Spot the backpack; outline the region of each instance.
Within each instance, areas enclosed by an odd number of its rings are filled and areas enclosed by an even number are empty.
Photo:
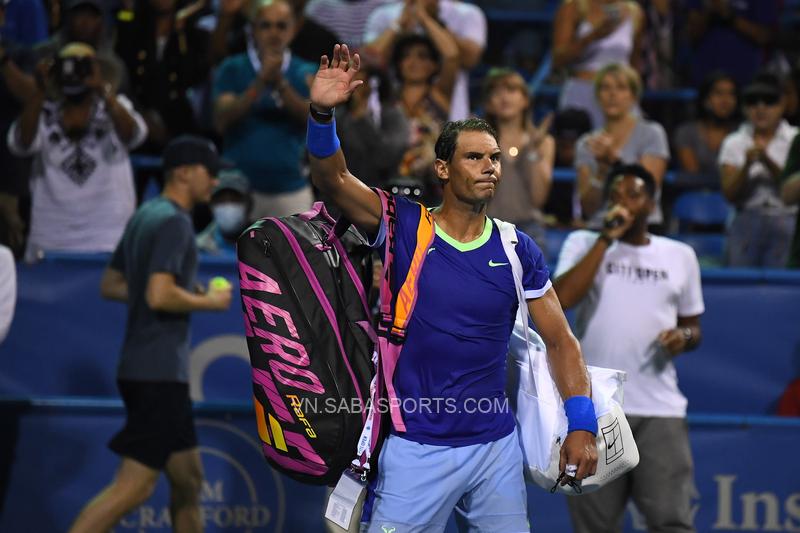
[[[273,468],[300,482],[321,485],[333,485],[347,469],[366,479],[386,431],[380,406],[386,389],[393,417],[399,418],[399,408],[391,407],[394,394],[391,378],[415,301],[417,276],[408,275],[396,298],[391,290],[395,218],[394,198],[382,191],[376,191],[381,199],[386,230],[384,267],[380,290],[381,312],[378,327],[374,327],[366,293],[372,282],[372,250],[365,239],[344,220],[334,221],[320,201],[308,212],[287,217],[261,219],[248,228],[236,241],[242,305],[253,380],[253,394],[258,433],[266,459]],[[423,259],[433,237],[432,221],[421,208],[419,235],[431,235],[416,243]],[[419,272],[421,262],[409,271]]]

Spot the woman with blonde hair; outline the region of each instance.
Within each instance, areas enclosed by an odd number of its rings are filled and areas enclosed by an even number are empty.
[[[506,220],[515,224],[519,229],[533,238],[542,249],[544,243],[544,223],[542,209],[550,193],[555,152],[555,141],[548,131],[552,115],[545,118],[538,127],[533,124],[531,113],[532,102],[524,79],[515,71],[503,68],[491,70],[485,78],[483,90],[483,99],[486,119],[497,131],[501,153],[502,177],[494,197],[488,208],[488,215]]]
[[[652,226],[664,223],[660,205],[660,193],[670,154],[666,133],[660,124],[644,119],[636,111],[641,91],[641,80],[637,72],[629,66],[620,64],[610,64],[599,71],[594,83],[595,95],[605,118],[605,125],[581,137],[576,146],[575,166],[577,173],[577,194],[579,202],[579,211],[583,218],[589,221],[589,228],[597,228],[601,224],[605,210],[606,179],[614,165],[639,163],[654,176],[657,186],[656,207],[649,221]]]

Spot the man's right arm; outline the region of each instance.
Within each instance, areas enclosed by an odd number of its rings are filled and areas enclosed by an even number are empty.
[[[622,224],[614,228],[604,229],[587,253],[570,268],[556,278],[553,285],[563,309],[568,309],[578,304],[588,293],[593,286],[595,277],[607,250],[613,241],[622,237],[634,220],[629,212],[620,206],[614,206],[607,213],[605,220],[611,220],[620,216],[623,220]],[[567,247],[566,242],[562,254],[564,254]]]
[[[314,184],[321,192],[333,201],[349,221],[367,233],[374,235],[379,231],[382,214],[380,198],[368,187],[348,171],[343,153],[338,144],[333,120],[324,118],[335,106],[345,103],[353,92],[362,82],[352,80],[360,65],[360,57],[355,53],[351,64],[349,51],[346,45],[337,45],[334,49],[332,60],[328,61],[327,55],[322,57],[319,70],[310,89],[311,106],[316,112],[309,118],[307,144],[310,157],[311,178]]]
[[[16,138],[8,145],[14,154],[18,155],[28,155],[37,136],[41,113],[44,105],[45,97],[44,93],[40,91],[35,91],[37,92],[25,102],[23,110],[15,125],[15,130]]]

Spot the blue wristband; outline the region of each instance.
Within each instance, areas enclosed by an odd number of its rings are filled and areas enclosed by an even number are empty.
[[[327,123],[319,123],[309,115],[307,129],[307,148],[309,153],[313,156],[320,159],[326,158],[335,154],[340,149],[340,142],[336,133],[336,129],[335,118]]]
[[[592,400],[586,396],[573,396],[564,402],[564,407],[568,421],[568,433],[577,430],[584,430],[596,435],[598,430],[597,420]]]

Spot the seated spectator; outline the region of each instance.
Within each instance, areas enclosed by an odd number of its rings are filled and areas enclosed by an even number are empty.
[[[440,43],[450,41],[456,44],[456,63],[461,67],[450,95],[449,120],[458,120],[466,118],[470,115],[470,107],[468,89],[468,70],[475,67],[481,58],[487,37],[487,28],[485,16],[479,7],[457,0],[408,0],[394,2],[375,9],[368,21],[364,37],[365,51],[379,58],[385,63],[397,56],[393,50],[399,34],[411,32],[426,34],[443,54],[445,60],[450,59],[441,48]]]
[[[310,184],[301,167],[305,149],[305,128],[308,112],[307,100],[310,80],[316,70],[316,65],[295,57],[289,48],[294,32],[294,16],[290,4],[284,0],[257,0],[254,6],[250,21],[254,41],[246,53],[231,57],[221,64],[215,75],[214,90],[215,123],[224,140],[224,156],[232,161],[250,179],[254,189],[254,218],[269,216],[285,216],[307,210],[314,201]]]
[[[250,212],[252,205],[251,189],[249,180],[238,170],[223,170],[218,175],[218,182],[211,195],[210,204],[213,220],[197,237],[196,242],[198,249],[202,252],[214,255],[224,255],[232,258],[236,258],[236,241],[239,236],[251,223]]]
[[[392,72],[400,84],[399,95],[402,109],[409,122],[410,136],[407,149],[401,161],[399,172],[401,176],[417,178],[426,191],[425,197],[429,202],[438,203],[440,193],[433,165],[435,158],[434,148],[436,140],[451,108],[451,96],[458,69],[458,57],[457,46],[451,35],[444,31],[433,31],[434,38],[416,34],[408,34],[399,38],[395,44],[392,56]]]
[[[381,6],[392,2],[394,0],[310,0],[305,9],[305,13],[308,18],[323,26],[335,34],[339,43],[345,43],[354,50],[359,50],[362,46],[368,19],[373,11]]]
[[[598,72],[595,82],[595,94],[603,113],[605,126],[581,137],[576,148],[575,166],[577,171],[577,192],[583,218],[589,221],[589,228],[596,229],[600,227],[605,213],[604,196],[607,175],[615,165],[639,163],[655,178],[657,188],[655,197],[656,205],[648,221],[651,226],[664,223],[660,205],[661,189],[670,154],[666,134],[661,125],[638,116],[635,111],[641,92],[641,83],[638,73],[627,65],[613,64],[605,67]]]
[[[218,14],[205,17],[198,23],[205,26],[210,25],[213,29],[211,36],[211,60],[214,65],[218,64],[229,56],[246,52],[248,38],[246,33],[248,1],[242,0],[219,0],[218,5]],[[323,51],[331,50],[339,41],[335,35],[324,26],[306,17],[305,10],[307,0],[291,0],[291,4],[294,11],[296,23],[296,30],[291,44],[293,53],[300,58],[314,63],[318,62]]]
[[[781,198],[787,206],[797,206],[800,202],[800,135],[796,135],[791,145],[785,166],[781,174]],[[800,215],[798,215],[796,221],[794,233],[788,258],[787,267],[795,269],[800,268]]]
[[[724,139],[719,157],[722,192],[736,208],[736,215],[728,231],[728,265],[736,267],[754,267],[783,268],[787,262],[797,209],[786,205],[779,192],[779,177],[786,161],[792,141],[799,129],[791,126],[782,118],[784,105],[780,81],[774,74],[759,74],[743,91],[743,100],[746,122],[736,131]]]
[[[569,76],[562,89],[559,101],[559,109],[576,108],[584,110],[590,115],[593,129],[604,125],[604,114],[595,97],[593,83],[598,72],[610,64],[630,65],[638,56],[638,46],[644,26],[644,17],[641,7],[635,2],[608,2],[601,0],[565,0],[557,11],[553,25],[553,69],[563,68],[568,70]]]
[[[65,2],[64,25],[49,39],[41,43],[34,48],[34,55],[37,61],[54,58],[67,43],[78,42],[86,44],[94,48],[103,78],[121,92],[127,92],[127,76],[125,66],[120,57],[114,52],[105,23],[105,10],[101,0],[69,0]]]
[[[521,231],[533,238],[541,248],[545,244],[543,207],[548,197],[552,183],[555,143],[554,138],[547,133],[552,116],[548,116],[538,127],[533,124],[531,116],[532,103],[524,80],[521,75],[510,69],[492,69],[484,81],[483,96],[486,119],[496,130],[499,141],[502,176],[494,196],[488,207],[487,215],[511,222]]]
[[[135,197],[129,150],[139,145],[147,136],[147,128],[141,116],[136,113],[128,99],[115,93],[112,85],[103,80],[92,48],[82,43],[70,43],[61,50],[53,68],[51,80],[59,97],[56,101],[45,101],[45,87],[37,85],[36,93],[27,101],[21,115],[8,132],[8,144],[11,152],[19,156],[34,156],[34,170],[31,176],[32,206],[30,233],[25,256],[27,260],[34,260],[45,250],[83,252],[113,251],[135,206]]]
[[[697,174],[707,177],[718,177],[717,159],[722,142],[729,134],[737,128],[739,122],[737,89],[734,79],[721,71],[710,75],[698,92],[698,119],[682,124],[675,133],[674,144],[680,170],[689,174]]]
[[[573,167],[574,163],[576,145],[579,138],[585,134],[592,130],[590,116],[583,110],[571,108],[567,108],[557,112],[553,121],[552,130],[556,145],[556,150],[555,167]]]
[[[694,86],[700,86],[709,72],[721,70],[731,75],[739,88],[749,83],[763,63],[766,56],[765,49],[771,41],[775,28],[779,24],[779,0],[687,0],[685,7],[688,11],[687,31],[691,44],[691,78]]]
[[[209,34],[195,26],[196,14],[193,9],[178,10],[177,0],[142,0],[137,3],[131,20],[117,20],[117,50],[126,65],[131,85],[131,94],[147,123],[149,131],[148,143],[144,150],[149,153],[160,155],[169,140],[181,134],[198,132],[199,128],[187,90],[206,80],[209,72],[208,48]]]
[[[407,118],[395,98],[388,78],[375,69],[362,67],[354,79],[364,81],[363,85],[354,91],[347,103],[336,110],[337,130],[342,149],[347,155],[349,171],[357,176],[369,186],[385,188],[388,179],[398,176],[400,163],[409,145],[409,126]]]

